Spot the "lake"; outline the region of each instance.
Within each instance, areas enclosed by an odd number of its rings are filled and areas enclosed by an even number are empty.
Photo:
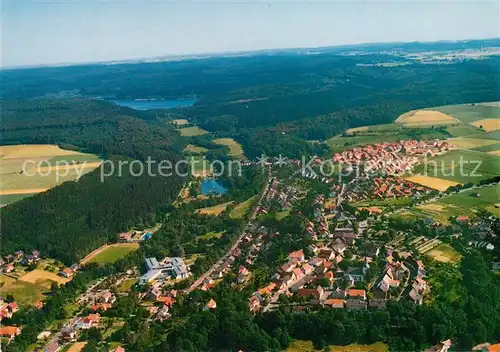
[[[221,195],[227,193],[228,190],[224,187],[223,187],[221,183],[213,179],[205,179],[201,181],[201,194],[206,195]]]
[[[112,102],[118,105],[131,108],[137,110],[145,110],[162,109],[181,108],[193,106],[197,99],[186,99],[170,99],[148,100],[136,100],[132,99],[130,100],[112,100]]]

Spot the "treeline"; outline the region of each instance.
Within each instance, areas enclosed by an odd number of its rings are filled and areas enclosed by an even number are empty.
[[[156,223],[156,214],[159,207],[171,205],[182,186],[183,180],[175,174],[164,178],[158,174],[158,163],[151,164],[151,177],[147,171],[147,164],[141,174],[139,164],[131,169],[129,157],[144,162],[150,157],[156,161],[169,160],[174,164],[180,157],[176,150],[181,149],[185,143],[178,133],[165,124],[150,120],[145,116],[121,115],[122,110],[100,101],[35,99],[36,100],[2,101],[4,117],[3,144],[55,143],[65,147],[98,154],[112,161],[85,175],[77,182],[67,182],[55,188],[12,204],[2,209],[2,254],[11,253],[18,249],[27,250],[38,249],[45,255],[59,259],[68,264],[74,263],[99,246],[115,239],[116,233],[134,226],[148,226]],[[120,166],[120,162],[129,162]],[[102,178],[102,174],[111,176]]]

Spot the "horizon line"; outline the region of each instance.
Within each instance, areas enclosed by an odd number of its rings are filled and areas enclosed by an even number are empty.
[[[107,65],[134,64],[147,63],[151,60],[160,60],[149,62],[151,63],[168,61],[168,59],[180,59],[178,61],[193,59],[206,59],[217,56],[245,54],[286,51],[293,50],[308,50],[334,48],[345,48],[359,46],[399,44],[403,44],[422,43],[420,44],[454,43],[478,41],[500,40],[500,36],[496,37],[477,38],[455,39],[446,39],[430,41],[418,41],[420,40],[409,41],[367,42],[332,45],[304,47],[282,47],[278,48],[244,49],[240,49],[221,51],[169,54],[148,57],[126,58],[120,58],[108,60],[85,61],[79,62],[65,62],[27,65],[12,65],[4,66],[0,64],[0,71],[46,68],[68,67],[75,66],[98,65]]]

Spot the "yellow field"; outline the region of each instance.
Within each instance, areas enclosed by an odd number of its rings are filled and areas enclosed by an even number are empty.
[[[441,191],[444,191],[450,187],[459,184],[459,183],[451,181],[423,175],[417,175],[415,176],[405,177],[405,179],[422,185],[427,187]]]
[[[433,258],[434,260],[446,263],[451,262],[455,262],[459,261],[461,257],[460,253],[456,252],[450,245],[442,243],[440,245],[425,254]]]
[[[345,346],[331,345],[328,346],[330,351],[335,352],[386,352],[389,350],[387,345],[381,342],[376,342],[376,343],[369,345],[350,344]],[[287,349],[288,352],[316,352],[311,341],[295,340]]]
[[[499,142],[498,140],[490,139],[468,138],[459,137],[455,138],[451,138],[447,139],[447,142],[454,145],[458,148],[463,149],[471,149],[489,145],[496,144]]]
[[[186,119],[176,119],[169,122],[171,123],[178,126],[189,124],[189,121]]]
[[[470,123],[473,125],[477,127],[482,127],[487,132],[498,130],[500,129],[500,119],[496,118],[487,118],[485,119],[480,120]]]
[[[57,145],[12,145],[10,146],[0,146],[0,157],[3,159],[14,159],[40,156],[45,157],[67,155],[84,155],[86,154],[74,151],[60,149]]]
[[[199,208],[196,212],[198,213],[210,215],[216,215],[216,216],[223,212],[227,207],[229,205],[233,203],[233,201],[229,201],[229,202],[224,203],[213,206],[200,209]]]
[[[411,111],[400,116],[395,122],[403,125],[412,126],[438,125],[459,123],[460,122],[453,117],[437,111],[429,110],[419,110],[417,111]]]
[[[71,346],[67,351],[68,352],[78,352],[82,351],[87,344],[87,342],[86,341],[82,341],[80,342],[76,342],[72,345]]]
[[[185,151],[189,152],[198,153],[203,154],[201,153],[206,153],[209,149],[191,144],[188,144],[184,150]]]
[[[491,151],[487,153],[487,154],[500,156],[500,150],[495,150],[497,151]]]
[[[216,139],[215,138],[214,143],[221,145],[225,145],[225,146],[229,147],[230,151],[229,155],[232,156],[238,157],[242,155],[243,155],[243,150],[241,145],[233,139],[231,138],[219,138],[221,139]]]
[[[346,130],[346,133],[351,134],[351,133],[360,132],[368,132],[369,130],[369,126],[364,126],[360,127],[352,128]]]
[[[208,132],[202,129],[197,126],[193,126],[191,127],[187,127],[179,129],[181,136],[185,136],[188,137],[202,135],[208,133]]]
[[[85,174],[99,167],[102,162],[97,156],[68,150],[64,150],[55,145],[14,145],[0,147],[0,195],[4,196],[15,195],[28,195],[43,192],[64,182],[76,180],[80,176]],[[12,200],[1,201],[7,203],[21,199],[22,197],[17,197]]]
[[[64,284],[71,280],[69,280],[58,275],[54,273],[38,269],[29,272],[22,276],[19,280],[35,284],[45,284],[49,281],[56,282],[59,284]]]

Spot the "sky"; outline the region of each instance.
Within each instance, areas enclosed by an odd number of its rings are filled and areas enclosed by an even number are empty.
[[[463,39],[490,38],[499,36],[499,2],[486,0],[404,1],[338,1],[334,0],[300,1],[178,1],[53,0],[49,1],[3,0],[1,16],[1,63],[2,67],[15,66],[89,62],[144,58],[170,55],[301,47],[313,47],[374,42],[453,40]]]

